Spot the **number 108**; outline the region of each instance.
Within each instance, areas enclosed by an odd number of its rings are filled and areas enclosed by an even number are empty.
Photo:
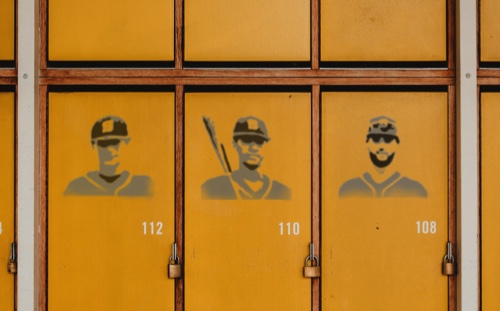
[[[420,234],[435,234],[437,231],[437,225],[436,221],[418,221],[416,222],[417,228],[417,233]]]

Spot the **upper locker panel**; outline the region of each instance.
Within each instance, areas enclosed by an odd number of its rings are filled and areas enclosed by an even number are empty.
[[[167,267],[174,237],[174,93],[169,91],[114,92],[72,91],[68,89],[54,91],[49,89],[48,96],[48,253],[48,310],[174,310],[174,280],[167,278]]]
[[[416,2],[411,0],[387,1],[359,0],[321,0],[321,45],[320,50],[322,62],[331,62],[335,63],[352,62],[444,62],[447,58],[447,17],[446,0],[424,0]]]
[[[490,63],[491,62],[496,63],[495,67],[499,67],[500,61],[500,52],[498,48],[500,44],[500,26],[498,22],[498,17],[500,13],[500,2],[493,0],[481,0],[480,3],[480,53],[480,62]]]
[[[184,256],[185,268],[185,310],[311,310],[311,281],[301,276],[311,237],[311,96],[307,89],[301,92],[296,89],[292,91],[266,92],[186,92],[185,97],[185,248]]]
[[[131,0],[121,2],[92,0],[87,1],[69,0],[48,0],[48,61],[141,61],[170,62],[174,60],[174,0],[153,0],[149,1]]]
[[[187,0],[184,5],[185,23],[185,51],[184,60],[188,62],[308,62],[310,58],[310,2],[303,0],[280,0],[274,1],[258,0],[254,1],[236,0]]]
[[[2,147],[0,150],[0,168],[2,172],[0,176],[0,187],[2,190],[2,203],[0,206],[0,300],[0,309],[10,311],[14,310],[14,275],[8,273],[7,264],[11,258],[14,262],[16,258],[11,256],[16,254],[11,254],[11,245],[15,240],[15,216],[14,193],[14,161],[15,157],[14,148],[14,128],[15,112],[14,114],[15,100],[15,96],[14,92],[4,92],[0,89],[0,134],[0,143]]]
[[[13,61],[15,52],[14,43],[15,28],[14,7],[15,3],[14,0],[6,0],[4,1],[0,1],[0,64],[5,61]]]
[[[407,91],[339,90],[322,92],[322,310],[342,310],[347,309],[355,311],[372,310],[448,310],[448,278],[440,273],[448,239],[448,166],[447,95],[445,87],[444,91],[411,90]]]

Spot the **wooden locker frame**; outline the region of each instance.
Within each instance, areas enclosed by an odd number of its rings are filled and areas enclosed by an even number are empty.
[[[319,21],[320,0],[311,0],[311,69],[289,69],[227,68],[216,70],[208,68],[192,69],[183,69],[183,0],[174,0],[174,65],[173,69],[123,68],[104,69],[66,68],[49,68],[47,56],[48,17],[47,9],[49,0],[40,0],[39,93],[40,102],[39,115],[40,133],[39,148],[40,180],[39,217],[36,221],[42,228],[37,252],[40,277],[37,281],[39,295],[36,304],[41,311],[47,310],[47,209],[46,190],[47,175],[46,166],[47,160],[46,103],[47,87],[51,85],[175,85],[175,99],[176,138],[175,147],[175,206],[176,218],[175,238],[178,248],[178,256],[183,263],[183,222],[184,188],[183,181],[184,131],[184,85],[303,85],[312,87],[312,240],[316,246],[315,253],[320,256],[321,245],[320,228],[321,181],[320,105],[320,86],[327,85],[439,85],[448,87],[448,131],[449,177],[448,181],[449,239],[453,244],[453,249],[457,249],[457,209],[456,116],[456,88],[457,84],[456,61],[456,0],[442,0],[447,2],[447,53],[446,68],[430,69],[409,68],[401,69],[386,68],[374,69],[343,69],[320,68],[319,47]],[[448,297],[448,311],[457,311],[457,278],[449,276]],[[317,311],[321,310],[321,294],[320,279],[313,279],[311,283],[312,295],[311,310]],[[182,278],[175,281],[175,311],[184,311],[184,282]],[[500,81],[500,70],[496,79]]]

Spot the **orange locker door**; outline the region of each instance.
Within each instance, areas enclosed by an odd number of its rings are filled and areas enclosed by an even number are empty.
[[[174,61],[174,0],[152,0],[146,1],[134,0],[117,2],[111,1],[88,0],[83,2],[76,0],[50,0],[48,7],[48,61],[169,61]]]
[[[2,190],[2,203],[0,206],[0,300],[0,310],[14,310],[14,276],[8,272],[7,263],[15,260],[15,253],[11,255],[11,245],[15,239],[15,216],[14,193],[14,178],[15,170],[14,166],[15,150],[14,134],[15,124],[15,116],[14,112],[15,102],[15,94],[12,92],[5,92],[0,89],[0,130],[2,134],[0,137],[2,148],[0,148],[0,166],[2,173],[0,180],[0,187]]]
[[[307,89],[303,92],[278,91],[250,92],[246,91],[187,91],[185,98],[185,310],[309,310],[311,306],[311,281],[303,277],[302,268],[309,251],[308,246],[311,240],[311,95]]]
[[[7,1],[1,1],[0,4],[0,61],[13,61],[15,52],[14,46],[15,24],[14,12],[15,0],[9,0]]]
[[[174,281],[168,278],[166,272],[174,236],[174,93],[166,91],[108,92],[93,92],[91,87],[87,90],[49,90],[48,95],[48,271],[48,310],[174,310]]]
[[[353,0],[349,1],[339,0],[321,0],[320,24],[321,30],[321,61],[334,62],[407,62],[413,61],[424,62],[434,62],[445,61],[447,57],[447,0],[424,0],[416,2],[408,0],[392,1]]]
[[[399,91],[393,88],[386,91],[380,87],[368,89],[333,89],[322,94],[322,310],[448,310],[448,277],[442,275],[441,270],[448,239],[448,96],[446,91],[420,89]]]
[[[498,296],[498,291],[500,284],[498,277],[500,270],[498,266],[498,257],[500,253],[498,246],[500,242],[500,231],[498,227],[498,222],[500,215],[498,208],[498,178],[496,174],[500,171],[500,167],[498,161],[500,154],[498,135],[500,128],[498,120],[500,109],[500,96],[499,89],[497,86],[493,91],[482,92],[480,97],[481,103],[481,241],[481,286],[482,296],[481,298],[483,310],[494,310],[500,308],[500,300]]]
[[[311,16],[310,1],[294,0],[276,0],[271,2],[263,0],[248,1],[242,0],[190,0],[184,2],[184,14],[185,48],[184,59],[189,62],[197,61],[206,62],[305,62],[310,61]]]
[[[480,55],[479,56],[481,62],[493,62],[497,63],[496,67],[498,68],[498,63],[500,60],[500,53],[498,50],[498,46],[500,43],[500,26],[497,19],[500,9],[500,4],[498,1],[490,0],[480,0],[480,17],[479,21],[480,35],[479,42],[480,46],[479,51]]]

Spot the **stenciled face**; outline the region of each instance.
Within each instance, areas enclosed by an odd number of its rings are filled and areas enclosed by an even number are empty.
[[[370,155],[370,158],[373,164],[378,167],[381,168],[387,167],[392,161],[397,150],[398,144],[397,140],[395,136],[387,135],[378,135],[374,134],[369,136],[367,144]]]
[[[234,146],[239,156],[239,163],[244,165],[248,168],[253,170],[259,168],[263,159],[263,156],[261,152],[266,141],[263,137],[257,136],[246,135],[244,136],[237,137],[237,141],[233,143]]]
[[[119,150],[121,143],[121,139],[109,139],[105,140],[101,140],[97,141],[97,147],[100,165],[111,166],[118,166],[120,162],[119,154]]]

